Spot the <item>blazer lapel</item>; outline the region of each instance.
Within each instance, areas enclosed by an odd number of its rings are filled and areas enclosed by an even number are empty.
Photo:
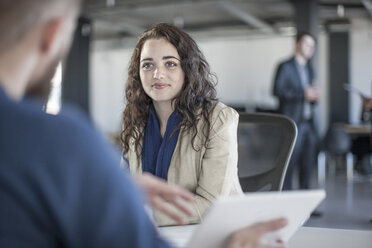
[[[301,81],[301,78],[298,71],[295,59],[294,57],[291,61],[292,72],[294,76],[294,81],[297,86],[298,87],[303,90],[304,90],[303,85]]]

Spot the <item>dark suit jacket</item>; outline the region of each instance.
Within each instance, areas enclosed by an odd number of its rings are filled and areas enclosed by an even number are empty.
[[[297,125],[301,122],[303,115],[304,102],[305,98],[304,93],[304,89],[302,85],[299,73],[296,67],[296,62],[294,56],[292,58],[279,64],[275,76],[273,94],[279,98],[279,108],[278,112],[285,115],[289,117],[295,121]],[[310,78],[309,82],[311,85],[314,78],[314,73],[312,67],[308,62],[307,66],[309,71]],[[312,106],[312,112],[313,110],[313,103]]]

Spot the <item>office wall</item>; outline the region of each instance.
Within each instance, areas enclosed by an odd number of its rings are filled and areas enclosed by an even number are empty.
[[[292,36],[274,36],[272,37],[228,37],[211,39],[195,37],[211,66],[212,71],[218,76],[219,81],[217,89],[219,98],[227,104],[242,105],[249,109],[254,106],[269,107],[276,107],[277,101],[271,94],[272,82],[276,66],[278,62],[289,57],[292,53],[294,44]],[[106,133],[114,133],[119,131],[121,112],[124,106],[124,83],[128,64],[135,41],[136,40],[110,40],[93,42],[91,70],[91,105],[92,117],[100,129]],[[358,28],[351,33],[351,50],[352,54],[351,69],[351,75],[352,83],[360,87],[364,90],[369,90],[372,70],[367,67],[372,65],[371,60],[372,56],[371,41],[371,31],[367,24],[359,24]],[[318,68],[316,84],[322,92],[319,107],[319,121],[321,134],[325,132],[328,122],[328,110],[327,101],[328,79],[327,70],[328,40],[326,34],[321,32],[318,43]],[[355,122],[358,118],[360,107],[359,99],[353,97],[351,101],[351,121]],[[366,29],[370,31],[365,33]]]
[[[124,105],[124,81],[127,71],[126,70],[130,56],[130,50],[117,46],[112,46],[101,48],[97,48],[97,44],[93,44],[93,48],[91,59],[91,80],[90,94],[91,116],[99,129],[107,134],[112,134],[117,133],[120,129],[121,115]],[[104,42],[109,44],[111,42]]]
[[[217,74],[219,81],[217,88],[219,98],[225,103],[237,105],[242,105],[249,109],[257,105],[272,107],[276,107],[276,100],[271,95],[272,81],[278,61],[285,59],[290,57],[293,49],[292,37],[277,37],[267,38],[247,39],[245,36],[240,38],[217,40],[200,40],[199,44],[211,66],[212,70]]]
[[[351,31],[351,37],[350,41],[351,45],[351,61],[350,65],[351,77],[351,84],[355,86],[370,96],[372,95],[372,27],[371,22],[361,21],[356,21],[352,24],[355,28]],[[350,106],[349,114],[351,123],[359,123],[360,119],[361,110],[362,102],[359,96],[355,94],[349,94],[351,106]]]
[[[271,96],[272,79],[277,62],[290,56],[292,52],[293,42],[291,37],[279,37],[259,39],[247,39],[247,37],[231,37],[229,38],[217,38],[212,40],[203,38],[197,40],[209,63],[213,72],[217,75],[218,79],[217,89],[219,98],[224,102],[228,104],[239,105],[249,108],[259,105],[265,107],[276,107],[276,99]],[[93,42],[92,60],[91,67],[91,80],[92,84],[91,91],[91,106],[93,119],[104,132],[112,133],[117,131],[120,126],[120,117],[122,109],[124,106],[123,97],[125,77],[128,64],[135,41],[131,40],[125,42],[117,40],[112,40],[108,41],[97,41]]]

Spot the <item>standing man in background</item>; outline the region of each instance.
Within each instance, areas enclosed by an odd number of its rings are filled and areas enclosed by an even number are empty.
[[[299,32],[296,37],[295,53],[292,58],[279,64],[276,74],[274,84],[274,95],[279,98],[279,113],[287,116],[294,120],[298,129],[298,134],[297,139],[289,165],[284,183],[283,189],[288,190],[292,189],[293,171],[297,167],[299,174],[299,185],[300,189],[309,189],[312,170],[315,163],[315,159],[317,151],[318,135],[314,122],[314,105],[318,102],[320,95],[319,90],[312,85],[314,77],[314,71],[310,64],[310,60],[313,56],[316,43],[315,38],[309,33],[303,32]]]

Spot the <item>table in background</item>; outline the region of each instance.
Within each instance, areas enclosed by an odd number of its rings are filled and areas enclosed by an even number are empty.
[[[351,151],[354,156],[354,164],[353,168],[357,169],[357,171],[363,175],[367,175],[371,173],[370,168],[372,159],[371,154],[372,156],[372,139],[371,141],[372,133],[372,125],[368,124],[359,125],[355,125],[347,124],[345,127],[345,132],[350,135],[351,141]]]
[[[372,125],[367,124],[363,125],[358,125],[346,124],[345,127],[345,132],[351,135],[370,135],[372,130]]]
[[[347,230],[343,229],[315,228],[317,227],[301,227],[290,240],[288,247],[291,248],[372,248],[372,231]],[[185,226],[180,226],[162,227],[158,229],[161,235],[177,248],[185,248],[188,241],[191,237],[198,225],[189,225]]]

